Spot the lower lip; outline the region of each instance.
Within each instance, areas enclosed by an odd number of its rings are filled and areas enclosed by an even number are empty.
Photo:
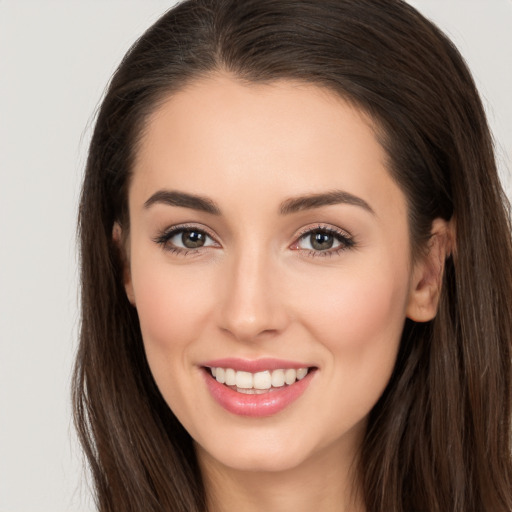
[[[236,415],[254,417],[264,417],[273,415],[278,413],[287,407],[299,398],[310,384],[312,377],[315,371],[311,369],[304,378],[291,385],[286,385],[280,388],[273,388],[269,392],[261,394],[248,394],[240,393],[220,383],[213,378],[209,370],[205,368],[203,372],[206,384],[211,395],[225,410]]]

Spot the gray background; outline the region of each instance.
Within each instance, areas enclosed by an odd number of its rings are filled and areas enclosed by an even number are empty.
[[[92,511],[93,507],[71,422],[69,388],[78,321],[77,267],[75,237],[76,204],[94,113],[108,79],[128,47],[173,2],[157,0],[59,0],[0,0],[0,512]],[[411,0],[412,4],[440,25],[455,41],[471,67],[484,100],[497,145],[500,169],[510,197],[511,191],[510,171],[512,155],[512,0]]]

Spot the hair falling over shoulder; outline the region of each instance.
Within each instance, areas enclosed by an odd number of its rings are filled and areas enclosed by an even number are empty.
[[[371,116],[389,158],[389,169],[408,199],[411,235],[416,252],[425,248],[434,218],[452,219],[456,232],[454,248],[445,265],[443,288],[437,317],[427,324],[407,321],[392,379],[370,415],[358,471],[367,512],[510,512],[512,508],[511,383],[512,337],[512,252],[510,211],[499,181],[487,121],[471,75],[456,48],[431,22],[400,0],[186,0],[166,13],[133,45],[114,74],[99,112],[89,150],[79,212],[81,263],[81,331],[73,384],[74,418],[92,474],[99,511],[206,512],[205,494],[191,439],[162,398],[151,375],[144,352],[137,315],[124,291],[121,257],[111,237],[115,221],[128,229],[127,198],[131,168],[145,121],[164,96],[209,73],[223,69],[250,83],[288,79],[315,84],[337,92]]]

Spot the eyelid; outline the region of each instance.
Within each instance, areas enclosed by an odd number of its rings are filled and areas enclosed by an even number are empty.
[[[299,231],[295,237],[297,240],[315,231],[325,231],[330,233],[337,234],[347,239],[353,239],[353,237],[347,230],[334,226],[320,223],[322,224],[315,224],[307,226],[303,228]]]

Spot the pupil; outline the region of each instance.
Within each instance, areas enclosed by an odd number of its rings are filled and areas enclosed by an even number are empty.
[[[205,242],[205,237],[203,233],[191,230],[185,230],[182,235],[182,242],[185,247],[189,248],[193,248],[202,247]]]
[[[332,235],[326,233],[318,232],[311,235],[311,244],[314,249],[321,250],[325,250],[330,249],[333,245],[334,240]]]

